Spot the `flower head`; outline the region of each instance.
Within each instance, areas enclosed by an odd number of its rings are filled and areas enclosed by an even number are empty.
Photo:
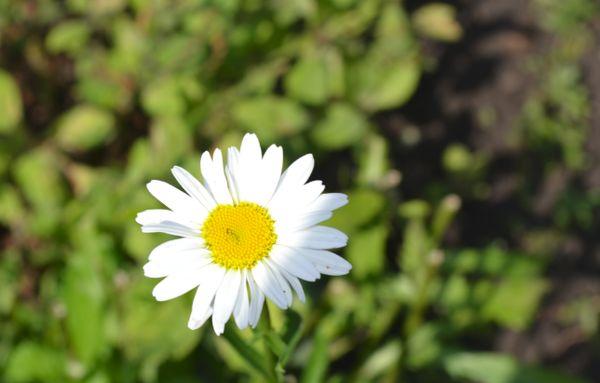
[[[300,280],[314,281],[322,275],[342,275],[349,272],[351,265],[345,260],[328,250],[346,246],[347,236],[334,228],[317,225],[332,216],[332,211],[348,203],[346,195],[338,193],[323,193],[324,187],[321,181],[307,182],[314,165],[314,158],[309,154],[295,161],[282,174],[283,152],[281,146],[271,145],[263,155],[258,139],[255,134],[245,134],[239,151],[236,147],[228,148],[228,163],[224,166],[221,151],[216,149],[212,156],[207,152],[202,153],[200,163],[204,184],[180,167],[173,167],[172,173],[185,192],[161,181],[151,181],[147,186],[149,192],[169,209],[147,210],[138,214],[136,219],[145,233],[161,232],[181,237],[161,244],[150,253],[144,272],[147,277],[164,278],[152,291],[158,301],[170,300],[196,288],[188,328],[197,329],[211,316],[215,333],[220,335],[232,314],[238,327],[256,326],[266,297],[284,310],[292,304],[292,290],[303,302],[305,298]]]

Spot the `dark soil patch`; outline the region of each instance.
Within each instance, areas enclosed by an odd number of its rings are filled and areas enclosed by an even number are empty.
[[[509,0],[501,1],[492,0],[470,1],[464,0],[455,2],[466,35],[459,43],[447,45],[426,43],[426,49],[438,58],[438,67],[423,78],[418,93],[402,110],[387,113],[380,116],[383,133],[394,143],[391,148],[397,167],[402,173],[401,195],[406,199],[428,197],[431,180],[438,179],[445,184],[453,185],[441,165],[443,151],[450,143],[459,142],[489,158],[486,182],[490,190],[486,199],[470,198],[459,190],[447,190],[463,195],[463,209],[448,239],[448,246],[482,246],[498,240],[513,248],[523,248],[523,233],[532,229],[553,227],[552,214],[558,199],[569,185],[580,181],[584,190],[597,190],[600,186],[600,57],[597,51],[589,52],[583,61],[584,75],[592,101],[592,115],[587,147],[590,163],[581,181],[568,169],[559,168],[551,172],[544,172],[544,165],[513,139],[519,132],[519,119],[524,103],[540,81],[527,66],[528,60],[547,51],[553,38],[538,28],[532,1]],[[496,339],[496,348],[515,355],[524,362],[544,365],[600,382],[600,353],[596,342],[592,342],[579,326],[566,326],[561,319],[564,305],[583,297],[600,297],[600,244],[598,240],[576,230],[569,233],[551,258],[548,274],[552,286],[531,329],[523,332],[503,331]],[[416,144],[407,144],[406,135],[414,135],[416,130],[421,138]],[[592,26],[596,34],[596,47],[600,46],[600,21]],[[522,193],[525,188],[531,196],[524,200]],[[420,6],[422,2],[409,2],[409,7]]]

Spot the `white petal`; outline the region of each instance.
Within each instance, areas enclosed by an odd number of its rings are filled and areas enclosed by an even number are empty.
[[[294,290],[298,296],[298,297],[301,302],[305,302],[305,296],[301,283],[298,278],[297,278],[289,273],[285,270],[285,269],[281,268],[279,270],[284,278],[288,281],[290,285]]]
[[[259,141],[255,134],[246,134],[243,138],[239,153],[239,160],[235,176],[238,187],[239,197],[241,201],[259,202],[262,188],[263,187],[262,154]]]
[[[195,200],[180,190],[165,182],[154,180],[145,185],[151,194],[168,208],[177,213],[185,216],[195,220],[196,217],[205,215],[205,209]]]
[[[183,237],[198,237],[200,234],[200,230],[189,227],[184,225],[180,223],[169,221],[162,221],[161,223],[155,224],[146,225],[142,226],[142,232],[147,233],[163,233]]]
[[[292,232],[306,229],[317,224],[327,220],[332,217],[332,211],[317,211],[314,212],[287,219],[286,218],[282,219],[276,221],[275,226],[276,231],[278,235],[288,232]]]
[[[230,193],[228,187],[224,171],[222,155],[220,149],[215,149],[212,159],[208,152],[204,152],[201,157],[201,168],[202,174],[214,199],[221,204],[231,204],[233,201]]]
[[[186,170],[180,167],[176,166],[171,169],[174,176],[179,183],[188,194],[193,197],[208,211],[212,209],[216,206],[216,202],[206,188],[191,174]]]
[[[320,273],[328,275],[345,275],[351,270],[352,266],[348,261],[336,254],[325,250],[301,249],[296,249],[305,257],[315,265]]]
[[[192,249],[204,249],[204,242],[202,238],[198,237],[196,238],[183,238],[167,241],[159,245],[151,251],[148,258],[151,260],[159,259],[161,258],[170,256],[172,253]]]
[[[225,274],[225,270],[217,265],[212,264],[206,267],[207,271],[206,276],[198,288],[193,302],[191,315],[188,325],[191,329],[195,329],[201,326],[212,313],[213,312],[212,305],[215,294],[221,283]]]
[[[259,261],[252,270],[252,275],[257,285],[264,294],[266,296],[273,301],[276,305],[282,309],[287,308],[285,295],[282,290],[275,276],[270,271],[263,261]]]
[[[168,276],[155,286],[152,293],[155,298],[159,301],[169,300],[184,294],[200,284],[201,282],[206,276],[207,266],[199,268],[183,270]]]
[[[262,153],[259,140],[255,134],[248,133],[244,135],[240,148],[240,158],[244,161],[259,162],[262,158]]]
[[[248,284],[250,288],[250,296],[251,300],[250,305],[249,319],[249,323],[254,329],[258,323],[264,302],[265,298],[264,294],[262,292],[258,287],[255,282],[251,272],[248,272],[247,275]]]
[[[228,154],[226,172],[227,179],[232,196],[233,200],[237,203],[241,201],[241,196],[240,192],[243,187],[244,178],[244,174],[241,170],[240,159],[240,154],[236,147],[229,147],[228,150]]]
[[[308,183],[304,185],[300,188],[300,195],[298,195],[298,202],[297,200],[298,205],[303,206],[303,207],[311,204],[319,197],[325,188],[324,184],[320,180],[316,180]]]
[[[276,190],[269,204],[269,209],[273,206],[279,206],[289,193],[295,189],[301,187],[307,180],[311,173],[314,166],[314,159],[311,154],[307,154],[295,161],[290,166],[281,176]]]
[[[287,195],[283,196],[276,202],[271,201],[269,207],[272,217],[276,220],[292,217],[307,213],[307,207],[315,201],[323,191],[325,187],[321,181],[312,181],[308,183],[292,189],[288,191]]]
[[[217,335],[219,335],[223,332],[225,324],[231,315],[235,306],[237,300],[241,278],[241,274],[239,270],[228,270],[225,275],[221,284],[216,294],[213,309],[212,321],[214,330]]]
[[[307,211],[313,212],[320,211],[331,211],[340,208],[348,203],[348,199],[347,195],[340,193],[326,193],[321,195],[307,207]]]
[[[276,243],[290,247],[296,247],[316,249],[327,249],[343,247],[347,244],[347,236],[339,230],[330,227],[322,226],[315,226],[308,229],[291,233],[285,233],[280,236],[279,235]]]
[[[242,276],[237,301],[233,312],[236,325],[241,329],[248,327],[249,315],[249,304],[247,282],[247,271],[243,269]]]
[[[281,147],[272,144],[267,150],[262,160],[261,169],[261,181],[260,196],[256,202],[263,206],[269,203],[276,189],[280,179],[283,163],[283,151]]]
[[[141,212],[137,214],[135,219],[138,224],[143,225],[156,224],[166,220],[176,221],[176,216],[174,212],[170,210],[164,209],[150,209]]]
[[[306,154],[295,161],[290,165],[281,177],[279,186],[284,188],[288,185],[292,187],[297,187],[305,184],[313,170],[314,166],[314,157],[310,154]]]
[[[282,275],[279,271],[279,267],[275,264],[270,261],[269,259],[265,258],[263,262],[265,263],[272,275],[274,275],[279,285],[280,289],[283,293],[285,298],[286,304],[286,308],[291,306],[293,297],[291,291],[290,286]]]
[[[293,275],[307,281],[314,281],[319,278],[319,273],[312,263],[303,257],[298,251],[291,248],[279,245],[274,245],[269,257],[278,265]]]
[[[173,273],[187,269],[198,268],[212,263],[212,259],[208,250],[202,249],[193,249],[178,252],[174,252],[167,257],[152,260],[144,265],[144,276],[152,278],[161,278]]]
[[[212,314],[213,310],[212,307],[208,307],[206,311],[200,316],[197,319],[191,316],[190,317],[188,323],[188,328],[192,330],[195,330],[201,327]],[[198,291],[195,296],[198,297]]]
[[[225,171],[227,180],[229,187],[230,192],[234,203],[238,203],[240,202],[239,191],[239,186],[236,179],[232,174],[231,170],[229,168],[225,168]]]
[[[193,228],[201,226],[201,221],[191,220],[190,218],[174,212],[170,210],[162,209],[150,209],[141,212],[137,214],[136,218],[136,222],[142,226],[147,225],[154,225],[159,224],[165,221],[175,222],[183,226]]]

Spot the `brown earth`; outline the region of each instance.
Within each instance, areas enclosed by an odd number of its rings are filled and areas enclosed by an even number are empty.
[[[400,193],[403,199],[418,198],[427,194],[429,185],[435,179],[451,184],[441,166],[443,149],[450,143],[459,142],[489,159],[486,181],[490,188],[488,198],[481,200],[465,198],[463,209],[448,239],[448,245],[481,246],[500,240],[511,248],[522,249],[525,245],[524,231],[514,227],[516,221],[526,230],[553,227],[552,213],[558,199],[569,185],[579,185],[583,191],[597,191],[600,187],[600,55],[596,49],[590,49],[582,60],[583,79],[588,89],[592,106],[586,147],[589,164],[580,175],[561,167],[550,172],[543,172],[543,165],[514,140],[519,128],[519,119],[524,103],[540,81],[527,65],[529,59],[545,53],[552,45],[553,37],[538,28],[532,1],[510,0],[453,1],[459,12],[459,18],[465,33],[463,39],[455,44],[425,43],[427,52],[438,58],[437,67],[425,75],[416,96],[401,110],[382,114],[379,118],[384,133],[391,141],[401,143],[391,149],[403,177]],[[494,348],[515,355],[524,362],[548,366],[600,382],[600,352],[597,339],[592,341],[578,325],[565,325],[560,315],[565,305],[580,298],[591,298],[600,305],[600,239],[582,230],[569,229],[551,256],[547,277],[553,286],[544,301],[533,326],[525,332],[503,331],[497,337]],[[590,25],[595,34],[594,48],[600,46],[600,19]],[[522,190],[532,184],[534,197],[523,203]],[[419,7],[422,1],[408,1],[408,7]],[[594,227],[600,227],[600,213],[595,215]],[[412,144],[415,131],[421,136],[416,145]],[[524,174],[531,175],[531,179],[523,179]]]

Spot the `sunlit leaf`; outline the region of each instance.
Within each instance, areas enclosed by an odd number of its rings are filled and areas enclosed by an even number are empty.
[[[340,229],[345,232],[351,233],[359,227],[368,223],[376,217],[381,211],[385,204],[385,199],[380,193],[367,189],[352,191],[348,194],[349,204],[336,211],[336,214],[326,223]],[[367,210],[365,206],[369,207]]]
[[[483,308],[483,314],[501,324],[514,329],[525,329],[532,319],[536,312],[540,300],[548,288],[547,282],[538,278],[508,278],[497,286],[491,298],[485,304]]]
[[[22,104],[20,91],[17,84],[10,74],[4,71],[0,70],[0,117],[0,133],[12,131],[20,122],[22,117]]]
[[[387,236],[387,227],[379,225],[366,230],[355,233],[349,243],[347,251],[348,260],[352,263],[353,267],[351,274],[359,279],[380,274],[383,270],[385,261],[385,244]]]
[[[106,341],[104,317],[105,310],[104,305],[105,295],[99,271],[93,263],[95,257],[82,253],[73,256],[68,265],[64,277],[63,293],[67,312],[66,321],[68,334],[76,356],[85,364],[91,365],[107,347]]]
[[[55,154],[43,148],[26,152],[23,156],[18,158],[13,169],[15,177],[21,190],[29,202],[38,207],[54,207],[59,205],[63,200],[66,194],[64,183],[59,172],[59,168],[58,161]]]
[[[452,42],[460,39],[462,35],[462,29],[456,20],[456,11],[451,5],[442,3],[429,3],[416,10],[413,15],[413,22],[417,31],[428,37],[444,41],[448,41]]]
[[[182,96],[179,86],[175,78],[171,77],[166,78],[159,78],[148,84],[144,89],[142,95],[142,104],[147,112],[153,115],[160,116],[179,116],[185,111],[185,101]]]
[[[410,52],[402,52],[403,48],[398,48],[393,44],[386,44],[376,48],[349,69],[348,76],[349,89],[356,103],[364,109],[371,112],[398,107],[405,103],[415,91],[419,81],[421,69],[417,58]],[[402,49],[396,53],[396,49]]]
[[[40,381],[47,382],[57,382],[65,380],[67,363],[65,354],[59,350],[31,341],[24,341],[16,346],[7,363],[5,375],[8,381],[16,383]]]
[[[351,105],[337,103],[333,105],[329,108],[325,117],[311,132],[311,135],[316,144],[327,149],[338,149],[346,147],[355,143],[363,137],[368,128],[368,124],[365,118],[361,113],[350,106]]]
[[[72,109],[60,117],[57,123],[55,139],[62,148],[69,151],[84,151],[108,142],[116,133],[115,126],[115,120],[112,114],[105,110],[89,105],[81,105]]]
[[[566,376],[562,374],[533,367],[521,365],[510,355],[495,353],[477,353],[463,352],[448,355],[444,359],[444,365],[449,374],[457,379],[465,379],[485,383],[582,383],[586,381],[573,377]]]
[[[56,26],[51,30],[46,39],[46,46],[49,51],[55,53],[62,53],[64,52],[74,54],[78,52],[85,47],[91,32],[89,26],[83,20],[73,20],[69,21],[66,21]]]
[[[243,100],[235,105],[232,112],[235,119],[241,126],[251,131],[256,133],[267,141],[272,141],[279,137],[289,136],[298,133],[306,127],[309,119],[308,115],[300,105],[291,100],[272,96],[266,96]]]

